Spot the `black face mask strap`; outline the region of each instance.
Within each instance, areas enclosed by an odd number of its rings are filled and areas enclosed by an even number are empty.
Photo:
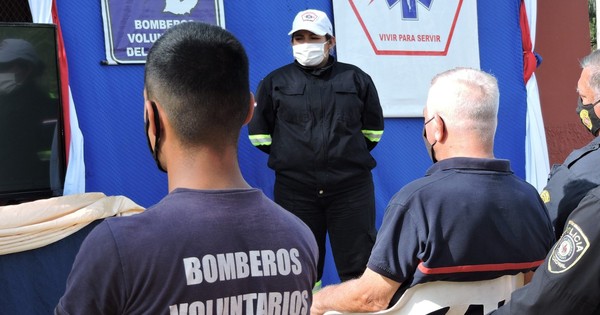
[[[151,145],[149,135],[147,138],[149,147],[159,170],[166,173],[167,172],[162,166],[158,158],[159,147],[161,135],[161,128],[159,115],[157,107],[155,103],[151,101],[151,104],[154,116],[155,132],[155,146],[153,150]],[[146,122],[146,133],[148,133],[149,127],[149,119]]]

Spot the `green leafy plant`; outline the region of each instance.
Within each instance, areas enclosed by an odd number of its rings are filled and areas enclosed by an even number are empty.
[[[588,12],[589,16],[590,34],[590,39],[591,49],[594,50],[597,48],[597,41],[596,34],[597,36],[596,25],[596,0],[588,0]]]

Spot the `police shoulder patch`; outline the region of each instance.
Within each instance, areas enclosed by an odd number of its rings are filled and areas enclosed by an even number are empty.
[[[552,273],[562,273],[568,270],[575,265],[586,252],[590,245],[588,238],[577,224],[572,221],[569,221],[566,226],[563,234],[552,250],[550,258],[548,262],[548,271]]]
[[[549,203],[551,198],[550,199],[550,194],[547,189],[546,191],[545,189],[541,192],[540,196],[543,202],[545,203]]]

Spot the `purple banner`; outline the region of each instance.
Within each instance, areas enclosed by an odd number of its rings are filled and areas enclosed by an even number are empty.
[[[175,25],[191,21],[199,21],[225,27],[222,0],[102,0],[102,5],[107,63],[112,64],[135,63],[144,63],[149,49],[165,30]]]

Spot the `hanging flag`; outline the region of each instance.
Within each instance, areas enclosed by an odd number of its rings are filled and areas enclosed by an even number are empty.
[[[61,79],[61,90],[63,106],[63,116],[65,136],[65,154],[67,166],[63,194],[65,195],[76,194],[85,192],[85,169],[83,140],[83,136],[79,127],[77,116],[68,81],[68,68],[64,44],[56,7],[56,3],[52,0],[29,0],[29,5],[34,23],[42,23],[55,24],[57,27],[57,44],[59,68]]]
[[[223,5],[223,0],[200,1],[196,0],[160,0],[156,1],[136,0],[102,0],[102,13],[104,28],[106,55],[106,64],[118,64],[145,63],[146,56],[149,49],[165,30],[175,25],[191,21],[200,21],[225,27]]]
[[[421,117],[431,79],[436,74],[458,66],[479,68],[479,51],[476,1],[450,0],[444,1],[422,0],[372,0],[368,1],[346,0],[334,0],[333,4],[338,61],[354,64],[370,74],[377,88],[385,117]]]
[[[526,168],[526,181],[533,185],[541,193],[546,185],[550,167],[544,122],[543,119],[538,87],[536,77],[534,72],[538,65],[533,53],[535,44],[535,35],[537,16],[537,0],[526,0],[521,2],[520,11],[520,23],[522,31],[524,51],[524,79],[526,83],[527,99],[526,136],[525,150],[526,154],[525,164]]]

